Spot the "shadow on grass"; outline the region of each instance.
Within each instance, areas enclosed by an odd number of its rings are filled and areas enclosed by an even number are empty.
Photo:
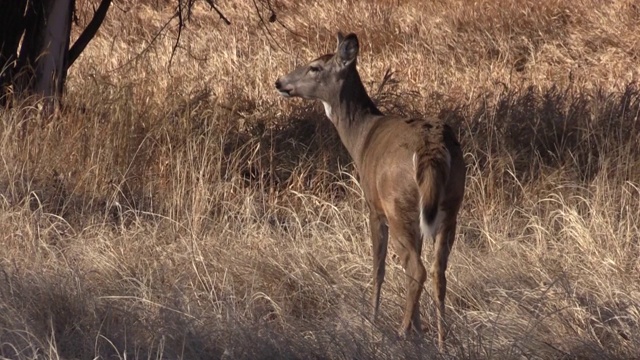
[[[550,172],[563,170],[572,176],[569,180],[582,184],[592,181],[601,169],[603,159],[616,159],[620,156],[640,157],[640,152],[629,150],[637,148],[640,129],[640,92],[636,83],[630,83],[621,92],[611,92],[601,89],[586,91],[571,85],[564,89],[554,86],[547,89],[539,89],[532,86],[522,89],[510,90],[506,89],[493,96],[481,96],[470,104],[454,104],[443,109],[440,114],[442,118],[458,125],[462,141],[482,168],[488,167],[490,162],[497,159],[511,159],[513,173],[519,182],[526,184],[538,181]]]
[[[393,333],[370,327],[364,332],[362,326],[337,317],[321,321],[305,320],[294,321],[284,326],[279,322],[257,321],[245,317],[232,309],[233,304],[217,304],[215,309],[207,310],[194,304],[178,304],[179,293],[156,301],[144,300],[133,295],[106,296],[107,290],[96,288],[96,284],[77,274],[36,274],[20,275],[8,272],[3,266],[0,284],[0,306],[3,310],[0,320],[0,357],[12,359],[55,358],[100,359],[257,359],[396,358],[411,359],[434,358],[434,347],[426,341],[405,341],[397,339]]]
[[[195,164],[208,162],[211,154],[219,157],[217,166],[206,168],[204,183],[232,182],[267,193],[290,189],[314,193],[334,201],[344,199],[348,192],[342,183],[350,179],[345,170],[356,175],[350,158],[333,127],[316,104],[300,101],[288,115],[262,115],[239,97],[231,108],[209,103],[207,95],[198,93],[183,106],[178,106],[156,125],[133,126],[136,134],[110,141],[114,146],[103,150],[106,158],[117,159],[116,168],[103,170],[109,177],[96,178],[89,192],[83,191],[77,175],[84,171],[88,164],[69,161],[64,152],[74,153],[73,149],[63,150],[55,160],[47,158],[31,170],[26,160],[20,178],[0,180],[18,190],[15,198],[23,198],[33,191],[44,211],[68,218],[79,213],[111,213],[115,191],[120,204],[128,209],[164,213],[163,199],[176,181],[170,171],[187,158]],[[640,92],[634,82],[619,92],[581,89],[573,85],[567,87],[504,89],[466,101],[434,95],[428,101],[430,111],[457,128],[465,150],[492,181],[501,183],[499,189],[533,183],[555,171],[564,172],[568,180],[583,184],[590,182],[601,171],[603,158],[625,161],[621,156],[640,156],[636,150],[639,131]],[[391,75],[373,96],[385,112],[409,116],[419,115],[415,106],[417,94],[399,93]],[[105,137],[120,137],[123,126],[94,121],[84,125],[100,127],[86,132],[104,134],[88,143],[78,140],[82,146],[100,148]],[[48,141],[64,141],[64,135],[60,135]],[[640,177],[636,169],[626,175]],[[68,126],[62,120],[59,131]],[[240,114],[255,113],[252,118]]]

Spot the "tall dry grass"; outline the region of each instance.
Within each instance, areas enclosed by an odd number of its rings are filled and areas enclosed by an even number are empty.
[[[33,106],[14,107],[0,112],[0,235],[0,356],[15,359],[62,358],[254,359],[259,358],[455,358],[630,359],[640,357],[640,182],[638,56],[640,52],[640,9],[634,1],[615,0],[541,1],[330,1],[301,4],[288,0],[271,3],[281,24],[262,25],[251,0],[219,4],[233,23],[228,27],[203,6],[196,8],[173,58],[169,57],[177,34],[174,22],[156,37],[171,12],[170,1],[117,2],[98,36],[71,71],[63,111],[54,119],[42,119]],[[368,88],[384,111],[440,117],[457,127],[470,171],[457,242],[450,261],[448,308],[450,331],[447,354],[438,354],[434,345],[433,308],[428,290],[423,298],[427,330],[424,339],[401,341],[394,334],[400,314],[404,288],[402,271],[392,258],[384,288],[381,321],[373,325],[367,320],[371,278],[370,252],[364,204],[352,164],[318,104],[281,100],[273,88],[274,78],[316,55],[334,50],[336,30],[357,31],[362,43],[360,70]],[[93,3],[78,2],[80,21],[87,21]],[[257,10],[266,20],[272,13],[260,3]],[[394,72],[381,88],[388,67]]]

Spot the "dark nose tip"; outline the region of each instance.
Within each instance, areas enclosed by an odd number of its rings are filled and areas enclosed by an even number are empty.
[[[281,87],[281,83],[279,79],[277,81],[276,79],[275,86],[277,90],[278,88],[278,91]]]

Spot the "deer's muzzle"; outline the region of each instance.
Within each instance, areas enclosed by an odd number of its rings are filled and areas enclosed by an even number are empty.
[[[275,86],[276,88],[282,96],[287,97],[291,97],[291,92],[293,89],[292,87],[288,86],[283,86],[279,78],[275,83]]]

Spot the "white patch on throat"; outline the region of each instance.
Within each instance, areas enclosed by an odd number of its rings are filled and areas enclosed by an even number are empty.
[[[332,119],[331,115],[332,113],[332,108],[330,104],[324,101],[321,102],[323,103],[326,115],[329,119]]]

